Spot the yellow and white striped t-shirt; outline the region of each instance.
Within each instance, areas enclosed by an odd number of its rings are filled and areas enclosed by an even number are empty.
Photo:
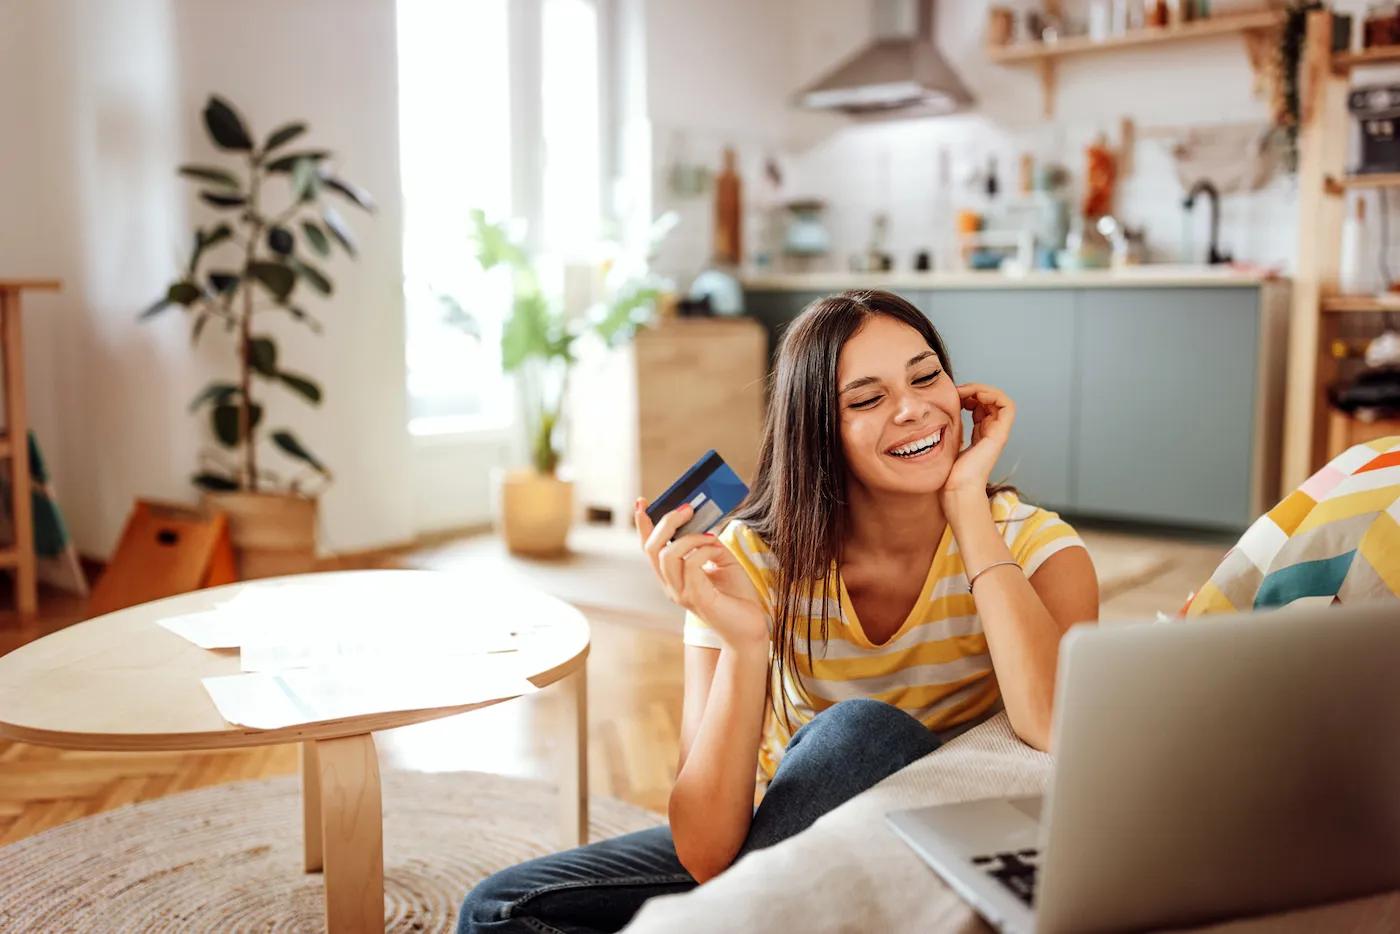
[[[820,638],[821,605],[817,600],[805,601],[797,622],[796,662],[801,671],[800,687],[789,671],[773,690],[787,693],[792,726],[768,710],[759,757],[760,772],[770,779],[794,729],[841,700],[863,697],[885,701],[909,712],[932,730],[941,732],[974,720],[1000,705],[1000,696],[985,637],[951,528],[945,528],[919,597],[902,625],[888,641],[877,646],[866,637],[838,573],[826,591],[828,639],[824,650]],[[992,499],[993,518],[1002,530],[1013,557],[1029,577],[1055,552],[1083,544],[1072,527],[1054,513],[1021,502],[1013,492],[1001,492]],[[749,574],[772,617],[776,574],[770,549],[750,528],[736,519],[719,536]],[[685,644],[720,648],[720,637],[695,615],[686,614]],[[807,625],[812,631],[812,657],[807,657]]]

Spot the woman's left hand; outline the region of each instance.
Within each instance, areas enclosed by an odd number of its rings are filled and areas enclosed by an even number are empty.
[[[968,447],[960,452],[944,485],[943,495],[964,493],[972,491],[984,496],[994,466],[1009,437],[1015,415],[1015,405],[1004,392],[986,385],[972,383],[957,387],[963,408],[972,412],[973,426],[971,441]]]

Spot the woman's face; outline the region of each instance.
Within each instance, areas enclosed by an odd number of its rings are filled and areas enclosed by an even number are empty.
[[[847,465],[852,479],[871,491],[891,493],[930,493],[942,488],[962,444],[961,402],[955,385],[944,371],[942,362],[917,331],[893,318],[875,314],[843,345],[838,362],[838,403],[841,415],[841,436]]]

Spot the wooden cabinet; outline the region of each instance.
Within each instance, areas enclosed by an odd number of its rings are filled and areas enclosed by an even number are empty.
[[[767,331],[754,319],[680,318],[640,332],[630,347],[581,359],[570,394],[570,459],[579,509],[610,512],[615,523],[629,522],[636,496],[654,499],[707,451],[714,448],[747,483],[753,480],[763,425],[768,354]]]
[[[745,482],[752,482],[763,425],[767,349],[764,331],[752,320],[679,319],[675,322],[639,335],[634,348],[637,393],[638,469],[641,494],[654,499],[710,448],[717,450]]]

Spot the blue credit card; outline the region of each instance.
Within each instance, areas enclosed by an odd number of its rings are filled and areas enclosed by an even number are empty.
[[[668,513],[687,503],[694,509],[693,517],[677,530],[676,536],[708,532],[744,500],[750,490],[715,451],[711,450],[659,497],[647,507],[646,514],[653,524],[657,523]]]

